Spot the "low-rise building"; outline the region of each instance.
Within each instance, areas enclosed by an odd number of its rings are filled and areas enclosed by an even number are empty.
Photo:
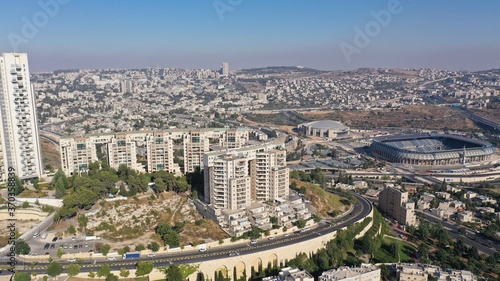
[[[379,267],[374,265],[368,264],[363,264],[359,267],[352,268],[346,267],[341,267],[337,269],[333,269],[323,272],[321,276],[317,279],[320,281],[379,281],[381,277],[381,271]]]

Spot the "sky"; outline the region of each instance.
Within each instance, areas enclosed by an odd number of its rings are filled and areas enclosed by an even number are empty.
[[[165,67],[219,69],[223,62],[228,62],[231,69],[277,66],[303,66],[324,70],[354,69],[362,67],[385,68],[425,68],[455,70],[484,70],[500,67],[500,1],[488,0],[355,0],[127,0],[0,0],[0,52],[28,52],[31,72],[50,71],[61,69],[134,68]]]

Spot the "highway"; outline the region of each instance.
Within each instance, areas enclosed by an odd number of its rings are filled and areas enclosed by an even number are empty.
[[[370,201],[357,194],[353,194],[358,200],[354,208],[349,214],[338,221],[329,222],[322,222],[316,227],[291,234],[287,238],[283,235],[272,240],[265,238],[259,240],[255,245],[236,243],[233,245],[222,245],[219,247],[209,249],[205,252],[201,253],[196,249],[186,252],[162,254],[158,254],[154,257],[143,257],[136,259],[123,259],[119,258],[115,261],[107,261],[106,257],[87,259],[80,263],[82,272],[88,272],[92,269],[95,273],[104,262],[109,264],[112,270],[118,270],[123,267],[129,269],[135,269],[137,261],[153,261],[156,267],[161,266],[167,266],[173,264],[181,264],[198,263],[210,260],[223,259],[228,257],[230,253],[236,252],[240,255],[244,255],[286,246],[293,247],[293,244],[306,241],[324,235],[331,235],[331,233],[350,225],[371,213],[373,207]],[[47,261],[43,264],[39,263],[34,266],[23,266],[23,261],[18,261],[18,269],[26,272],[42,274],[46,272]],[[65,267],[73,263],[63,260],[57,261]],[[24,264],[30,264],[32,261],[25,261]]]
[[[469,230],[465,230],[465,235],[460,234],[459,231],[460,226],[452,222],[448,221],[444,221],[428,212],[424,212],[417,210],[417,213],[421,215],[426,220],[432,223],[441,223],[444,229],[448,230],[451,237],[455,239],[462,237],[467,245],[476,247],[479,251],[484,253],[488,255],[493,255],[500,250],[500,245],[497,243],[488,239],[486,239],[482,236]]]
[[[448,230],[450,236],[454,239],[461,237],[464,239],[466,245],[476,247],[479,251],[484,253],[488,255],[492,255],[496,252],[500,251],[500,245],[497,243],[488,239],[486,239],[482,236],[469,230],[466,230],[466,235],[460,235],[459,230],[460,226],[456,224],[451,221],[444,221],[428,212],[423,211],[419,210],[415,210],[421,220],[425,220],[435,224],[441,223],[444,229]],[[367,198],[375,204],[378,204],[378,200],[374,198]]]

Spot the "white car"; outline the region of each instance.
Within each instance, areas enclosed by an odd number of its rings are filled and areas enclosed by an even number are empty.
[[[269,240],[274,240],[275,238],[276,237],[272,236],[267,239]]]
[[[116,257],[112,256],[110,257],[108,257],[107,260],[110,261],[115,261],[116,259]]]
[[[257,240],[251,240],[250,244],[253,245],[255,245],[257,242]]]
[[[70,262],[76,262],[76,258],[71,258],[66,261]]]
[[[151,258],[156,256],[155,253],[151,253],[146,256]]]

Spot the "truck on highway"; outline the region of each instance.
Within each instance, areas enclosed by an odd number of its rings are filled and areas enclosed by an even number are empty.
[[[139,258],[140,256],[140,252],[128,252],[124,254],[123,255],[123,259],[132,259]]]

